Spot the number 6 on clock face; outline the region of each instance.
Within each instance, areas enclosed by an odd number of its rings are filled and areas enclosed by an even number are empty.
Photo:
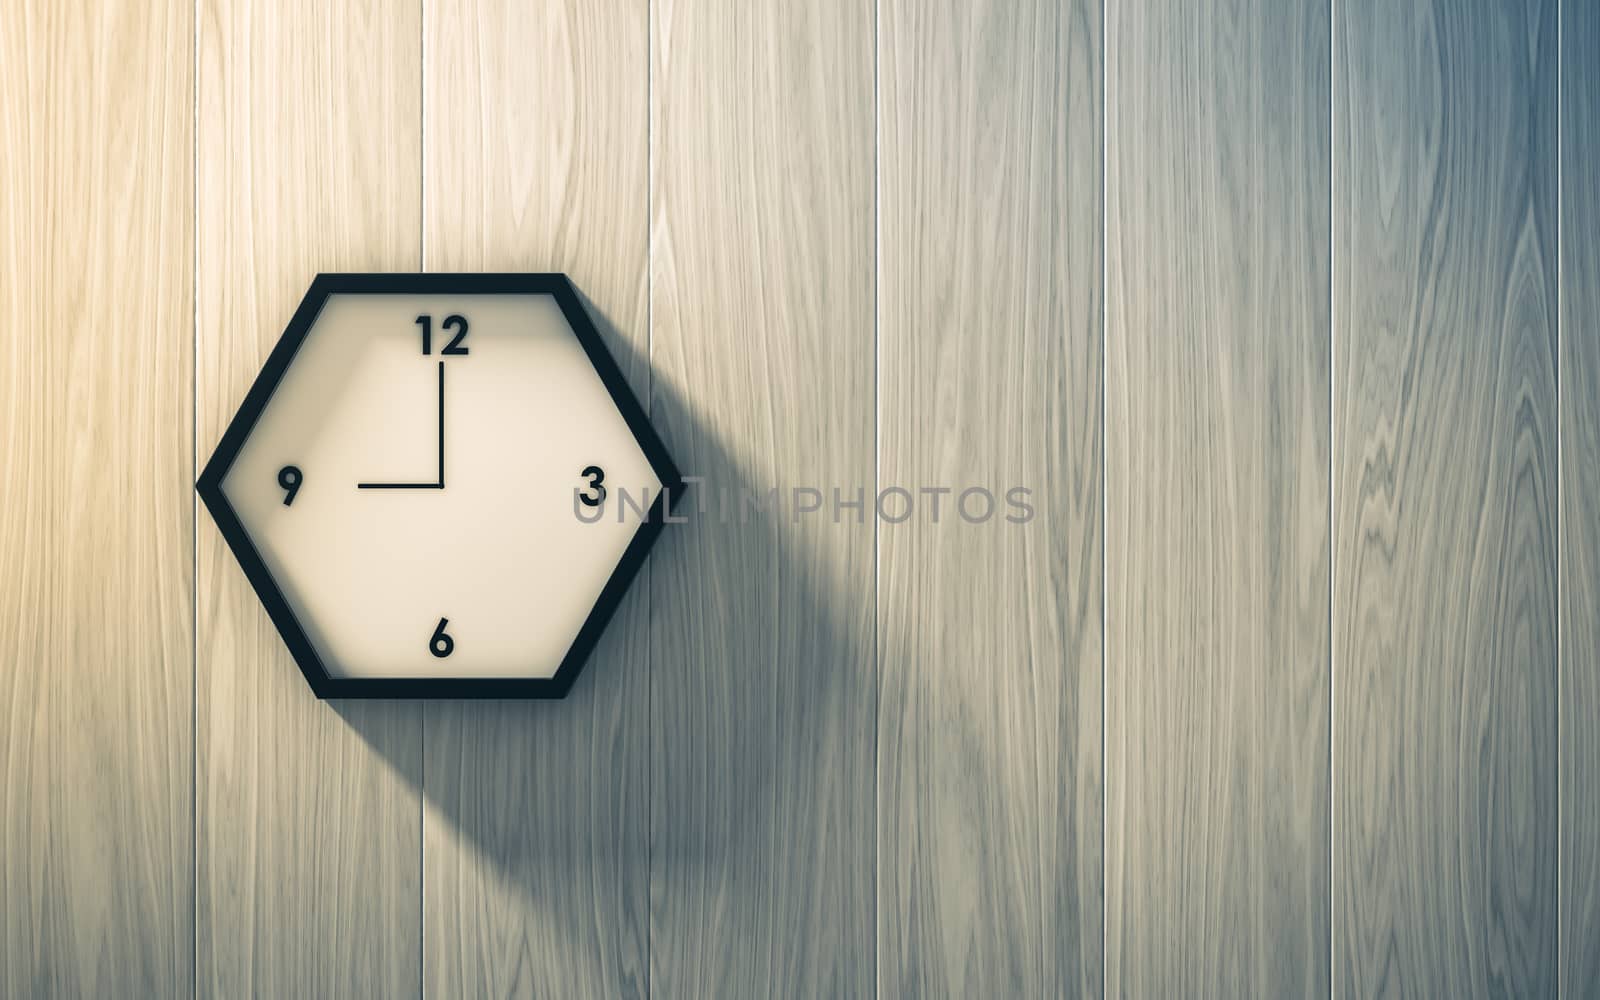
[[[449,619],[441,617],[430,639],[429,646],[430,652],[437,658],[448,658],[454,650],[455,646],[454,639],[444,632]]]
[[[402,683],[519,682],[524,688],[452,686],[448,693],[515,690],[560,693],[621,594],[612,577],[633,575],[643,550],[631,544],[644,527],[658,531],[663,486],[680,480],[566,281],[536,276],[337,276],[285,336],[300,338],[286,355],[281,346],[261,379],[275,379],[240,441],[221,445],[206,474],[234,447],[212,497],[204,475],[200,486],[220,525],[236,516],[241,562],[258,557],[261,570],[251,578],[318,693],[380,680],[386,694],[409,690]],[[574,500],[597,507],[618,489],[657,519],[577,516]],[[316,488],[304,489],[309,468]]]

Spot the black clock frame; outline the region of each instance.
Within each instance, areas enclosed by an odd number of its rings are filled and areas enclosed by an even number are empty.
[[[325,273],[317,275],[244,399],[196,483],[196,489],[315,695],[323,699],[362,698],[454,699],[552,699],[566,696],[684,490],[682,477],[603,342],[569,278],[562,273]],[[550,295],[556,302],[663,487],[624,552],[555,674],[547,678],[344,678],[331,676],[220,486],[331,295],[343,294]]]

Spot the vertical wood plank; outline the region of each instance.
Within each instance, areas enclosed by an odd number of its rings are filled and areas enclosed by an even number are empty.
[[[1347,995],[1550,996],[1556,988],[1557,729],[1556,270],[1556,11],[1554,2],[1340,0],[1335,38],[1335,603],[1335,988]]]
[[[651,981],[655,996],[865,995],[873,989],[873,527],[850,510],[833,523],[832,489],[847,502],[873,489],[873,6],[870,0],[709,3],[658,0],[652,4],[652,413],[684,475],[704,478],[683,503],[692,523],[668,526],[651,559]],[[781,511],[739,517],[739,490],[762,496],[775,487],[785,497]],[[794,515],[791,489],[814,488],[824,496],[822,512]],[[718,509],[725,489],[736,507],[727,518]]]
[[[879,993],[884,996],[1097,996],[1102,990],[1102,141],[1102,44],[1099,0],[997,4],[884,0],[881,27],[881,485],[911,492],[911,517],[881,526],[879,885]],[[1008,502],[1008,490],[1031,489],[1032,521]],[[998,510],[985,520],[983,496],[968,489],[988,489]],[[891,496],[885,508],[898,518],[907,501]]]
[[[206,518],[199,531],[197,837],[197,977],[201,992],[217,996],[416,995],[420,990],[420,709],[411,703],[316,701],[219,534]],[[305,0],[204,0],[201,13],[199,107],[198,445],[208,456],[313,277],[322,270],[413,270],[420,264],[420,17],[416,0],[370,0],[330,5]]]
[[[189,5],[17,1],[0,4],[0,523],[0,996],[186,996],[191,993],[193,448],[192,19]]]
[[[565,701],[539,703],[444,703],[427,706],[425,732],[425,979],[430,996],[641,996],[647,988],[648,824],[648,564]],[[641,400],[648,392],[647,266],[648,22],[646,0],[579,0],[531,6],[510,0],[425,5],[425,262],[431,270],[554,270],[569,273]]]
[[[1329,8],[1318,0],[1242,0],[1193,8],[1140,0],[1107,9],[1107,116],[1107,993],[1113,995],[1323,995],[1328,992],[1329,826]]]
[[[1600,839],[1600,735],[1594,724],[1600,717],[1600,245],[1600,197],[1595,166],[1600,158],[1600,6],[1581,0],[1566,0],[1561,9],[1560,106],[1560,341],[1561,547],[1560,838],[1559,862],[1561,995],[1574,998],[1600,996]]]

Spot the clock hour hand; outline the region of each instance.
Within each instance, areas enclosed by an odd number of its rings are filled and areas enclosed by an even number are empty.
[[[382,490],[387,489],[444,489],[445,447],[444,361],[439,361],[438,366],[438,463],[437,478],[436,482],[420,483],[357,483],[358,489]]]

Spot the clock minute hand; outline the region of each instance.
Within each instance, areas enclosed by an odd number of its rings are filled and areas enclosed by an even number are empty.
[[[440,360],[438,367],[438,465],[436,481],[427,483],[358,483],[356,488],[365,490],[412,489],[444,489],[445,443],[444,363]]]
[[[443,489],[445,482],[445,391],[444,386],[445,366],[442,360],[438,362],[438,465],[437,488]]]

